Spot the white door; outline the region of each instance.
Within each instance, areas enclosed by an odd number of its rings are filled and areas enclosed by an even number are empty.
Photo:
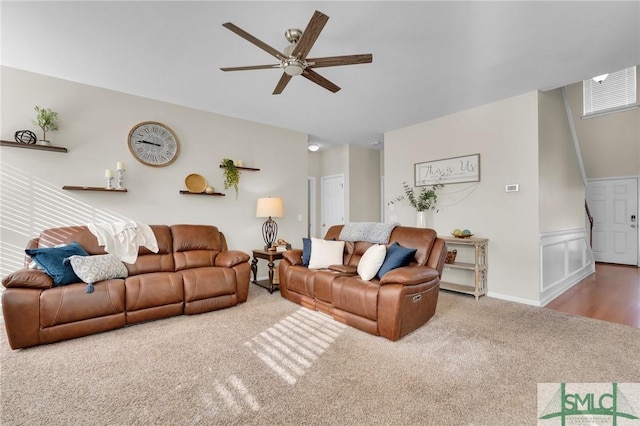
[[[623,179],[589,180],[587,187],[587,201],[594,220],[592,245],[595,260],[601,262],[635,265],[638,265],[638,183],[636,178]]]
[[[344,186],[344,176],[341,175],[321,177],[321,230],[320,228],[321,237],[323,237],[331,226],[344,223],[344,199],[345,195]]]

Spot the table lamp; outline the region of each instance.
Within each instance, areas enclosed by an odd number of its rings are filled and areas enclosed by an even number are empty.
[[[257,202],[256,217],[269,217],[264,223],[262,227],[262,232],[265,243],[265,250],[271,248],[277,237],[277,224],[271,217],[283,217],[284,213],[284,209],[282,199],[278,197],[268,197],[266,198],[259,198]]]

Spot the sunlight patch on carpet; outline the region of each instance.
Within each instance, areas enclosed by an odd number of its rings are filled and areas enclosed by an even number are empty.
[[[336,322],[332,318],[315,311],[304,308],[300,309],[249,340],[244,345],[267,366],[288,384],[292,385],[312,367],[314,362],[322,355],[347,327],[346,325]]]

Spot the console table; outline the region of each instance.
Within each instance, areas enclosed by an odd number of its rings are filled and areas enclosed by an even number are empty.
[[[474,295],[476,300],[487,293],[487,273],[488,267],[487,258],[488,244],[489,240],[485,238],[466,238],[442,237],[446,242],[448,250],[454,248],[458,250],[456,261],[450,264],[445,263],[439,288],[453,291]],[[466,250],[469,253],[462,253]],[[461,274],[455,274],[456,271]]]
[[[280,286],[273,283],[274,273],[274,261],[277,260],[283,259],[283,252],[270,251],[261,249],[255,249],[252,251],[253,257],[251,264],[251,270],[253,274],[253,278],[252,283],[260,286],[266,289],[271,293],[278,287]],[[258,281],[257,278],[257,267],[258,259],[263,259],[268,261],[269,273],[269,279]]]

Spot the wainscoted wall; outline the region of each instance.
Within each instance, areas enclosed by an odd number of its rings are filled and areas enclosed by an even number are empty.
[[[590,274],[595,272],[595,264],[589,244],[587,231],[583,229],[575,229],[545,233],[540,235],[540,251],[541,265],[540,278],[541,306],[545,305]]]

